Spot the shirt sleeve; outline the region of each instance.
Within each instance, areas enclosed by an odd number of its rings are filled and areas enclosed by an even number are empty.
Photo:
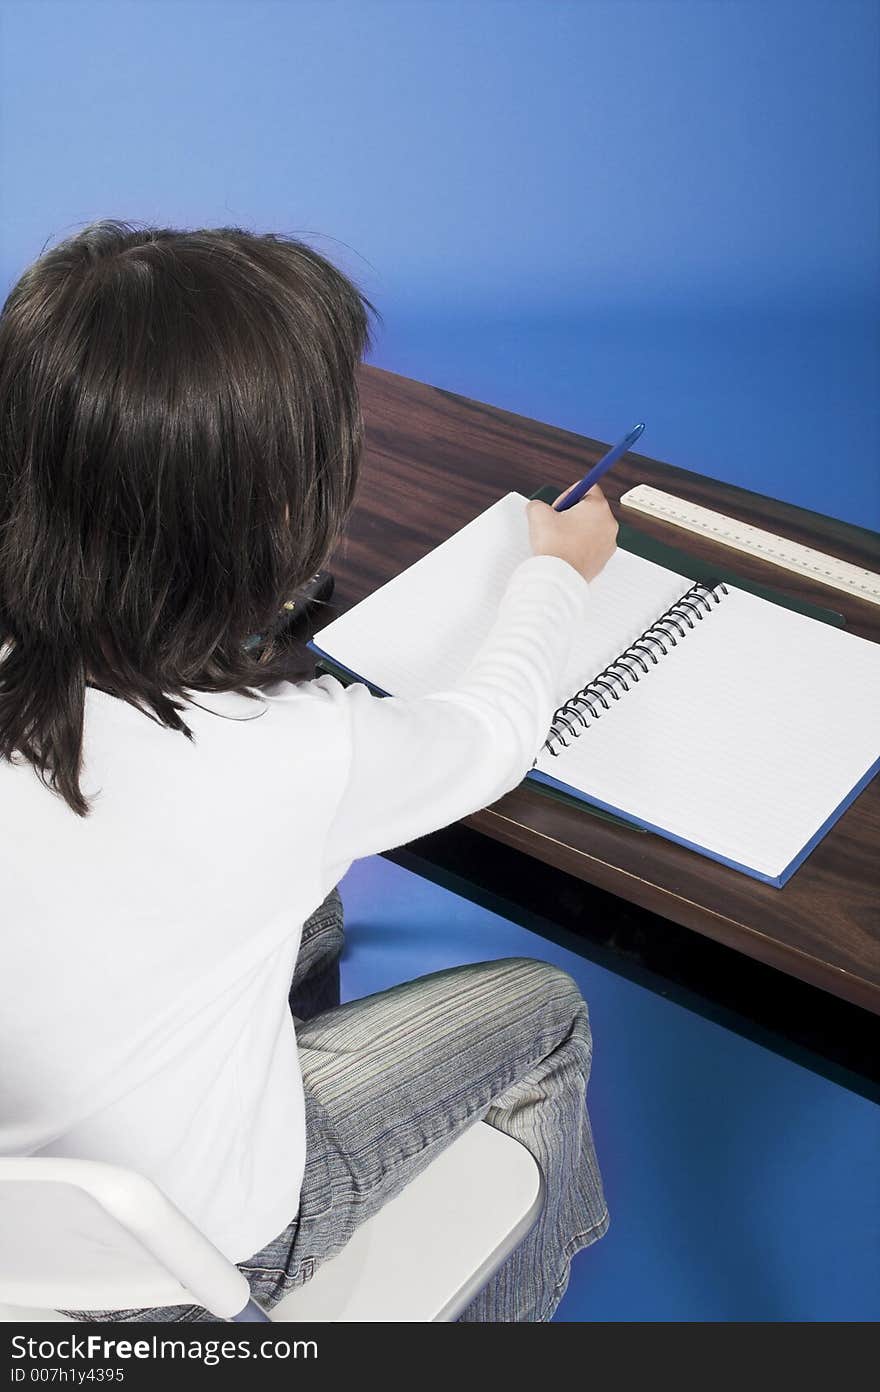
[[[590,586],[569,563],[552,556],[534,556],[519,564],[508,583],[491,630],[462,676],[446,689],[418,699],[374,696],[362,682],[345,687],[329,674],[311,684],[341,706],[349,753],[347,779],[328,834],[322,880],[328,887],[338,882],[353,860],[402,845],[487,806],[515,787],[529,771],[548,733],[554,711],[571,693],[562,689],[573,638],[585,617]]]

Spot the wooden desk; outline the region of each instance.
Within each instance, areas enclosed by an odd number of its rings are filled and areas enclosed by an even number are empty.
[[[665,840],[605,822],[541,796],[524,784],[463,824],[476,832],[856,1005],[880,1014],[880,782],[878,778],[857,800],[782,890],[767,886]],[[358,500],[344,539],[332,561],[340,613],[425,554],[509,490],[529,495],[548,482],[562,488],[584,473],[608,448],[599,442],[365,365],[360,379],[367,443]],[[612,506],[634,484],[647,483],[873,570],[880,570],[880,536],[632,453],[602,481]],[[880,641],[880,608],[617,507],[619,518],[661,540],[711,559],[720,555],[744,575],[844,613],[849,631]]]

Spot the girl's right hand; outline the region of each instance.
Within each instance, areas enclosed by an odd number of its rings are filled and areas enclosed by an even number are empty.
[[[526,507],[532,551],[537,555],[553,555],[567,561],[588,581],[593,580],[601,571],[616,549],[618,525],[600,487],[595,484],[581,500],[568,510],[557,512],[549,504],[531,499]],[[577,485],[573,484],[555,500],[556,504]]]

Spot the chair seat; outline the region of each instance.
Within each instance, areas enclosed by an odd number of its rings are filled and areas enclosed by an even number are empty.
[[[543,1183],[539,1167],[529,1152],[518,1142],[483,1122],[471,1127],[357,1231],[339,1255],[320,1266],[312,1279],[283,1298],[269,1316],[276,1322],[434,1322],[455,1320],[533,1225],[542,1204]]]
[[[19,1323],[30,1322],[74,1322],[66,1315],[54,1310],[0,1304],[0,1323],[5,1322]]]

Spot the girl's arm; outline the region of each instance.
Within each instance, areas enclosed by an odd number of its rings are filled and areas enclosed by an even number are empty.
[[[327,840],[322,879],[327,888],[338,881],[354,859],[402,845],[493,803],[523,780],[547,735],[555,709],[571,694],[561,689],[574,633],[585,619],[590,585],[569,562],[553,555],[535,555],[516,567],[503,597],[493,627],[467,669],[452,686],[418,700],[374,696],[362,682],[346,687],[328,675],[311,684],[340,706],[348,745],[348,777]]]

